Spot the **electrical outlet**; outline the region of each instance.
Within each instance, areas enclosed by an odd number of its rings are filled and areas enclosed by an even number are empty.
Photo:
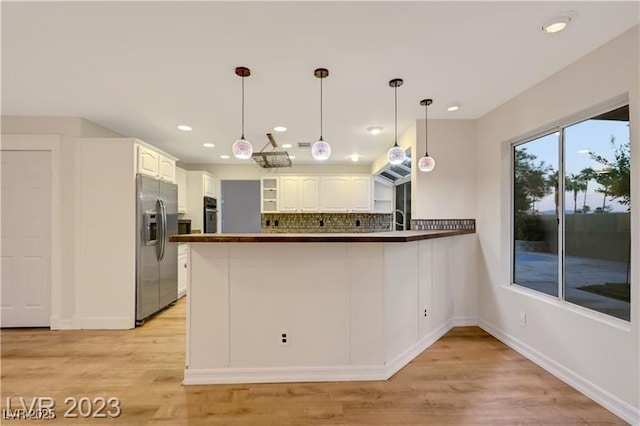
[[[426,304],[423,308],[422,312],[422,316],[425,318],[429,317],[428,316],[429,310],[428,311],[428,307]]]
[[[290,344],[290,334],[288,329],[281,329],[279,333],[279,341],[281,346],[289,346]]]
[[[526,313],[523,311],[518,311],[518,313],[519,325],[522,327],[526,327]]]

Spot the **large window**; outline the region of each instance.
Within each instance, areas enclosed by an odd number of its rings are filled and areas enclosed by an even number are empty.
[[[526,140],[513,146],[513,270],[512,283],[557,297],[568,302],[628,321],[630,317],[630,170],[629,109],[627,105],[577,123],[559,127],[534,139]]]

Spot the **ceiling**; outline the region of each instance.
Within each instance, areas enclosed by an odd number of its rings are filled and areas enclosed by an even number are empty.
[[[319,81],[312,72],[318,67],[327,67],[331,73],[324,81],[324,137],[334,148],[330,163],[347,163],[351,154],[359,154],[362,162],[371,162],[392,146],[394,137],[394,94],[387,81],[403,77],[404,85],[398,89],[398,126],[400,131],[425,115],[419,101],[427,96],[435,100],[429,108],[429,119],[476,119],[638,23],[639,2],[472,2],[217,2],[2,2],[2,115],[81,116],[124,135],[142,139],[190,163],[242,163],[237,159],[221,160],[219,155],[230,154],[230,146],[240,135],[241,83],[233,69],[240,65],[249,67],[253,74],[245,80],[246,134],[257,152],[267,141],[265,134],[278,125],[287,126],[287,132],[274,134],[278,143],[293,143],[294,164],[313,162],[308,150],[295,147],[299,141],[313,142],[319,137]],[[552,35],[540,31],[543,23],[565,10],[577,11],[578,17],[566,31]],[[445,111],[451,101],[463,102],[456,114]],[[370,135],[365,128],[377,125],[385,128],[378,136]],[[189,124],[194,130],[185,133],[177,129],[178,124]],[[215,143],[215,148],[202,147],[206,143]]]

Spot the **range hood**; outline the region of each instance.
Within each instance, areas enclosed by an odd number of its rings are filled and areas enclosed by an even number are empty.
[[[292,164],[287,151],[281,151],[271,133],[267,133],[266,135],[269,141],[262,149],[260,152],[251,154],[253,159],[261,168],[269,169],[274,168],[292,167]],[[265,151],[265,149],[271,144],[271,151]]]

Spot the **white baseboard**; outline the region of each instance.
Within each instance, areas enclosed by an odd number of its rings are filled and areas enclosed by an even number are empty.
[[[451,321],[452,323],[452,327],[459,327],[478,326],[478,318],[476,317],[466,317],[461,316],[457,317],[453,317]]]
[[[53,330],[70,330],[74,329],[72,319],[61,319],[60,317],[56,316],[51,316],[50,319],[50,329]]]
[[[279,367],[245,368],[191,369],[185,369],[183,384],[188,385],[215,384],[259,383],[302,382],[345,381],[364,381],[387,380],[448,332],[453,326],[451,319],[418,341],[384,365],[363,366],[359,365],[306,367]]]
[[[74,316],[70,319],[62,319],[57,316],[50,316],[50,330],[68,330],[91,329],[131,329],[135,327],[135,323],[132,317],[84,317]]]
[[[386,364],[386,376],[381,380],[386,380],[391,377],[439,339],[453,327],[451,319],[434,330],[388,362]]]
[[[491,335],[569,385],[604,407],[619,417],[633,425],[640,425],[640,410],[634,407],[593,383],[553,360],[530,346],[506,333],[489,323],[479,318],[478,326]]]
[[[78,317],[79,328],[82,329],[129,329],[135,328],[135,320],[131,317]]]
[[[386,368],[379,366],[337,366],[333,367],[275,367],[253,368],[230,368],[208,369],[185,369],[183,385],[216,384],[257,383],[302,382],[345,381],[360,381],[385,380]]]

